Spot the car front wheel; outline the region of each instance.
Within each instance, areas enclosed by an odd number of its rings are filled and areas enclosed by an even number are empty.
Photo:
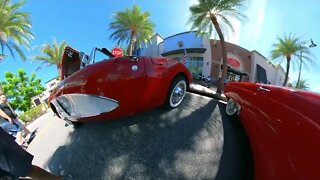
[[[169,89],[166,101],[165,106],[170,109],[174,108],[180,105],[184,98],[186,93],[187,88],[187,84],[186,79],[182,76],[177,76],[172,82]]]
[[[65,118],[64,120],[66,124],[65,126],[69,126],[69,125],[74,128],[78,128],[83,124],[80,122],[70,121],[70,120]]]
[[[226,108],[226,114],[229,116],[237,116],[239,113],[240,109],[240,105],[232,99],[230,98],[227,103]]]

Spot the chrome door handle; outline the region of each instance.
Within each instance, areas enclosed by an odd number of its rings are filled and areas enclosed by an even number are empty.
[[[268,92],[272,91],[271,90],[260,86],[258,89],[258,91]]]

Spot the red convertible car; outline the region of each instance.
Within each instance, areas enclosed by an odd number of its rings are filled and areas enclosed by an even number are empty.
[[[320,170],[319,172],[320,159],[320,95],[312,92],[297,90],[269,85],[239,82],[232,82],[227,84],[224,92],[228,100],[226,108],[226,114],[230,116],[238,116],[248,136],[253,155],[255,179],[263,180],[264,179],[272,180],[279,179],[306,179],[310,180],[320,179]]]
[[[169,108],[174,108],[180,105],[185,96],[186,91],[191,81],[191,73],[184,65],[173,59],[162,57],[139,57],[135,56],[115,58],[106,48],[95,48],[89,56],[70,47],[66,47],[64,53],[60,70],[60,77],[61,81],[49,97],[49,104],[55,114],[70,123],[76,126],[80,122],[87,122],[97,120],[102,120],[113,119],[131,115],[140,112],[149,110],[163,105]]]

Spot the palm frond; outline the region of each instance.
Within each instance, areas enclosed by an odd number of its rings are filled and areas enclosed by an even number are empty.
[[[242,21],[246,21],[246,16],[239,11],[244,7],[245,0],[198,0],[199,3],[191,6],[189,9],[192,14],[186,24],[191,24],[191,30],[196,30],[200,34],[206,33],[211,35],[213,31],[213,27],[211,21],[211,17],[215,18],[219,24],[219,25],[223,32],[223,34],[228,34],[228,28],[233,32],[235,31],[233,26],[231,22],[230,23],[230,18],[235,18]]]
[[[61,62],[64,50],[67,45],[67,42],[65,41],[61,41],[59,44],[55,38],[53,38],[52,44],[46,43],[42,45],[40,49],[43,54],[44,55],[36,55],[31,58],[34,60],[42,61],[45,64],[50,65],[54,65],[58,67]]]
[[[117,41],[117,44],[126,43],[127,43],[127,45],[132,37],[135,41],[134,43],[141,47],[142,44],[146,44],[149,41],[151,36],[153,35],[154,23],[150,21],[149,16],[150,18],[150,13],[148,12],[141,12],[140,7],[136,5],[135,5],[131,8],[133,9],[127,8],[123,11],[116,12],[112,15],[113,20],[109,25],[109,29],[113,31],[109,37],[109,38],[113,40],[113,41]]]
[[[296,87],[296,89],[307,90],[311,89],[310,88],[310,85],[307,80],[303,79],[305,80],[301,79],[299,82],[299,84],[296,80],[293,84],[295,85],[292,87]]]
[[[6,38],[1,40],[1,47],[3,52],[5,46],[8,49],[12,57],[15,57],[14,53],[16,52],[23,60],[26,58],[23,52],[19,46],[22,46],[29,49],[29,45],[30,41],[33,37],[31,30],[32,23],[31,22],[29,13],[20,10],[27,0],[23,0],[13,3],[9,0],[0,0],[0,33]]]

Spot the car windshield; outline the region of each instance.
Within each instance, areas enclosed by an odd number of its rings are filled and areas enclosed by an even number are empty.
[[[95,63],[105,60],[107,60],[111,57],[107,55],[103,50],[104,49],[96,48],[92,51],[90,58],[91,56],[91,63]]]

